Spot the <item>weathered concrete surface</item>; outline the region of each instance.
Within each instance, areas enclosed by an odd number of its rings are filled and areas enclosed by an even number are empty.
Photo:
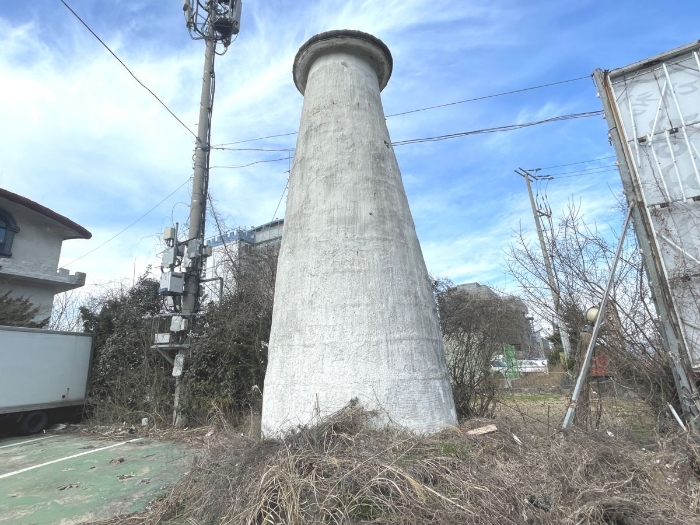
[[[295,84],[305,96],[290,185],[277,277],[274,310],[262,414],[263,432],[271,436],[339,410],[355,397],[365,408],[382,410],[382,420],[419,432],[435,432],[457,421],[447,374],[440,331],[431,287],[384,117],[380,94],[390,75],[392,63],[388,48],[372,36],[345,31],[319,35],[301,47],[294,64]]]
[[[56,435],[40,435],[30,437],[0,439],[0,523],[19,525],[65,525],[91,522],[144,509],[147,503],[160,496],[167,495],[169,488],[185,473],[193,453],[179,445],[147,439],[129,442],[112,440],[100,440],[68,434]]]

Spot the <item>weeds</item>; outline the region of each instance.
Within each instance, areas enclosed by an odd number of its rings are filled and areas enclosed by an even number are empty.
[[[548,436],[537,426],[515,423],[504,418],[497,420],[498,432],[472,437],[465,432],[486,422],[475,420],[433,436],[421,437],[389,430],[372,429],[367,423],[371,416],[359,407],[350,406],[314,427],[302,429],[281,440],[251,441],[225,433],[203,451],[188,474],[165,500],[155,503],[153,511],[142,519],[147,523],[176,524],[325,524],[514,524],[629,525],[697,523],[700,519],[699,447],[680,434],[661,442],[657,452],[646,451],[630,443],[597,435],[575,434]]]

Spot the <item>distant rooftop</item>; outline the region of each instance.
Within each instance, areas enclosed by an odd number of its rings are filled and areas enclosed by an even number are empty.
[[[268,223],[259,226],[243,227],[239,227],[217,236],[205,240],[206,245],[214,247],[238,241],[243,241],[252,244],[257,244],[281,238],[281,228],[284,223],[284,219],[276,219]]]

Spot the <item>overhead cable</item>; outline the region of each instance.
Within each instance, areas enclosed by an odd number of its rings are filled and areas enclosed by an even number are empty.
[[[606,157],[596,158],[580,161],[564,164],[557,165],[538,168],[527,170],[528,171],[544,170],[581,164],[594,162],[616,158],[616,155]]]
[[[281,148],[277,149],[259,148],[234,148],[218,146],[213,146],[209,149],[215,150],[238,151],[254,151],[277,152],[289,152],[294,151],[294,148]]]
[[[535,86],[527,87],[505,92],[488,95],[452,102],[421,108],[406,111],[388,115],[384,118],[387,118],[419,112],[455,105],[482,100],[509,95],[548,87],[583,80],[589,78],[589,75],[564,80]],[[298,132],[290,132],[288,133],[271,135],[220,144],[217,146],[224,146],[269,139],[274,138],[296,135]]]
[[[64,0],[59,0],[103,46],[126,70],[133,78],[157,100],[190,134],[197,138],[197,136],[150,88],[148,88],[129,68],[110,48],[91,28]]]
[[[602,115],[602,110],[572,114],[562,115],[538,121],[481,129],[436,136],[405,140],[393,142],[392,145],[397,146],[427,142],[433,142],[474,135],[481,134],[486,134],[520,129],[553,122],[585,118]]]
[[[556,173],[547,173],[547,175],[556,176],[564,175],[568,175],[576,173],[583,173],[587,172],[598,171],[602,169],[608,169],[617,168],[617,165],[603,165],[605,166],[600,166],[577,170],[560,172]]]
[[[256,164],[283,161],[289,160],[286,156],[283,158],[264,160],[260,160],[250,163],[241,165],[229,166],[210,166],[209,170],[210,169],[237,169],[251,166]]]
[[[286,184],[279,201],[271,219],[270,222],[274,221],[278,211],[280,207],[285,194],[289,186],[289,177]]]
[[[104,246],[129,229],[140,221],[156,209],[178,191],[192,180],[192,177],[189,178],[154,206],[134,221],[98,246],[74,260],[61,266],[65,267],[69,266],[93,253]]]
[[[543,120],[497,127],[473,130],[445,135],[404,140],[391,143],[392,146],[399,146],[427,142],[433,142],[475,135],[517,130],[553,122],[585,118],[602,115],[602,110],[593,111],[573,114],[562,115]],[[260,160],[247,164],[232,166],[211,166],[211,169],[236,169],[248,167],[256,164],[283,161],[289,158],[281,158],[265,160]]]
[[[607,172],[619,170],[617,166],[612,166],[614,167],[609,167],[598,170],[600,171],[586,172],[572,172],[566,175],[553,175],[548,178],[555,180],[566,178],[579,177],[586,175],[595,175]]]
[[[427,107],[386,115],[386,118],[394,117],[409,114],[461,104],[471,102],[494,98],[544,88],[567,83],[584,80],[590,78],[590,75],[583,76],[564,80],[530,87],[522,88],[510,91],[488,95],[457,101]]]
[[[213,147],[217,147],[223,146],[234,145],[249,142],[281,137],[290,136],[298,134],[298,132],[291,132],[289,133],[279,134],[242,140],[238,141],[219,144]]]

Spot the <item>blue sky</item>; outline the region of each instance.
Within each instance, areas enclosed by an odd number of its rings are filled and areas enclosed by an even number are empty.
[[[302,101],[292,82],[291,70],[295,52],[308,38],[321,31],[350,27],[371,33],[386,42],[394,57],[394,73],[382,95],[386,115],[394,113],[589,75],[596,68],[616,68],[697,39],[700,4],[688,0],[672,3],[641,1],[445,1],[244,1],[240,37],[216,63],[217,87],[212,136],[214,144],[297,131]],[[65,265],[89,252],[119,232],[180,186],[170,198],[123,234],[68,267],[73,271],[85,271],[91,285],[129,278],[155,259],[162,228],[187,217],[193,139],[102,47],[58,0],[19,2],[0,0],[0,187],[23,195],[68,216],[94,233],[93,240],[65,242],[61,263]],[[580,204],[587,219],[602,224],[618,222],[614,210],[621,183],[615,170],[556,175],[613,164],[605,121],[599,116],[502,133],[395,147],[428,269],[457,283],[476,281],[516,291],[504,272],[503,261],[514,230],[520,227],[535,232],[524,182],[512,170],[566,164],[592,159],[604,160],[549,170],[556,177],[546,186],[550,205],[557,215],[571,199]],[[180,1],[73,0],[68,2],[144,82],[192,129],[196,128],[204,45],[191,40],[185,28]],[[592,80],[588,79],[537,90],[387,119],[393,141],[534,121],[559,115],[601,109]],[[257,164],[243,169],[212,169],[210,188],[218,210],[230,227],[257,225],[272,220],[286,184],[287,161]],[[283,157],[279,152],[214,151],[211,166],[232,166]],[[245,144],[264,149],[294,148],[294,135]],[[284,200],[276,215],[283,216]]]

